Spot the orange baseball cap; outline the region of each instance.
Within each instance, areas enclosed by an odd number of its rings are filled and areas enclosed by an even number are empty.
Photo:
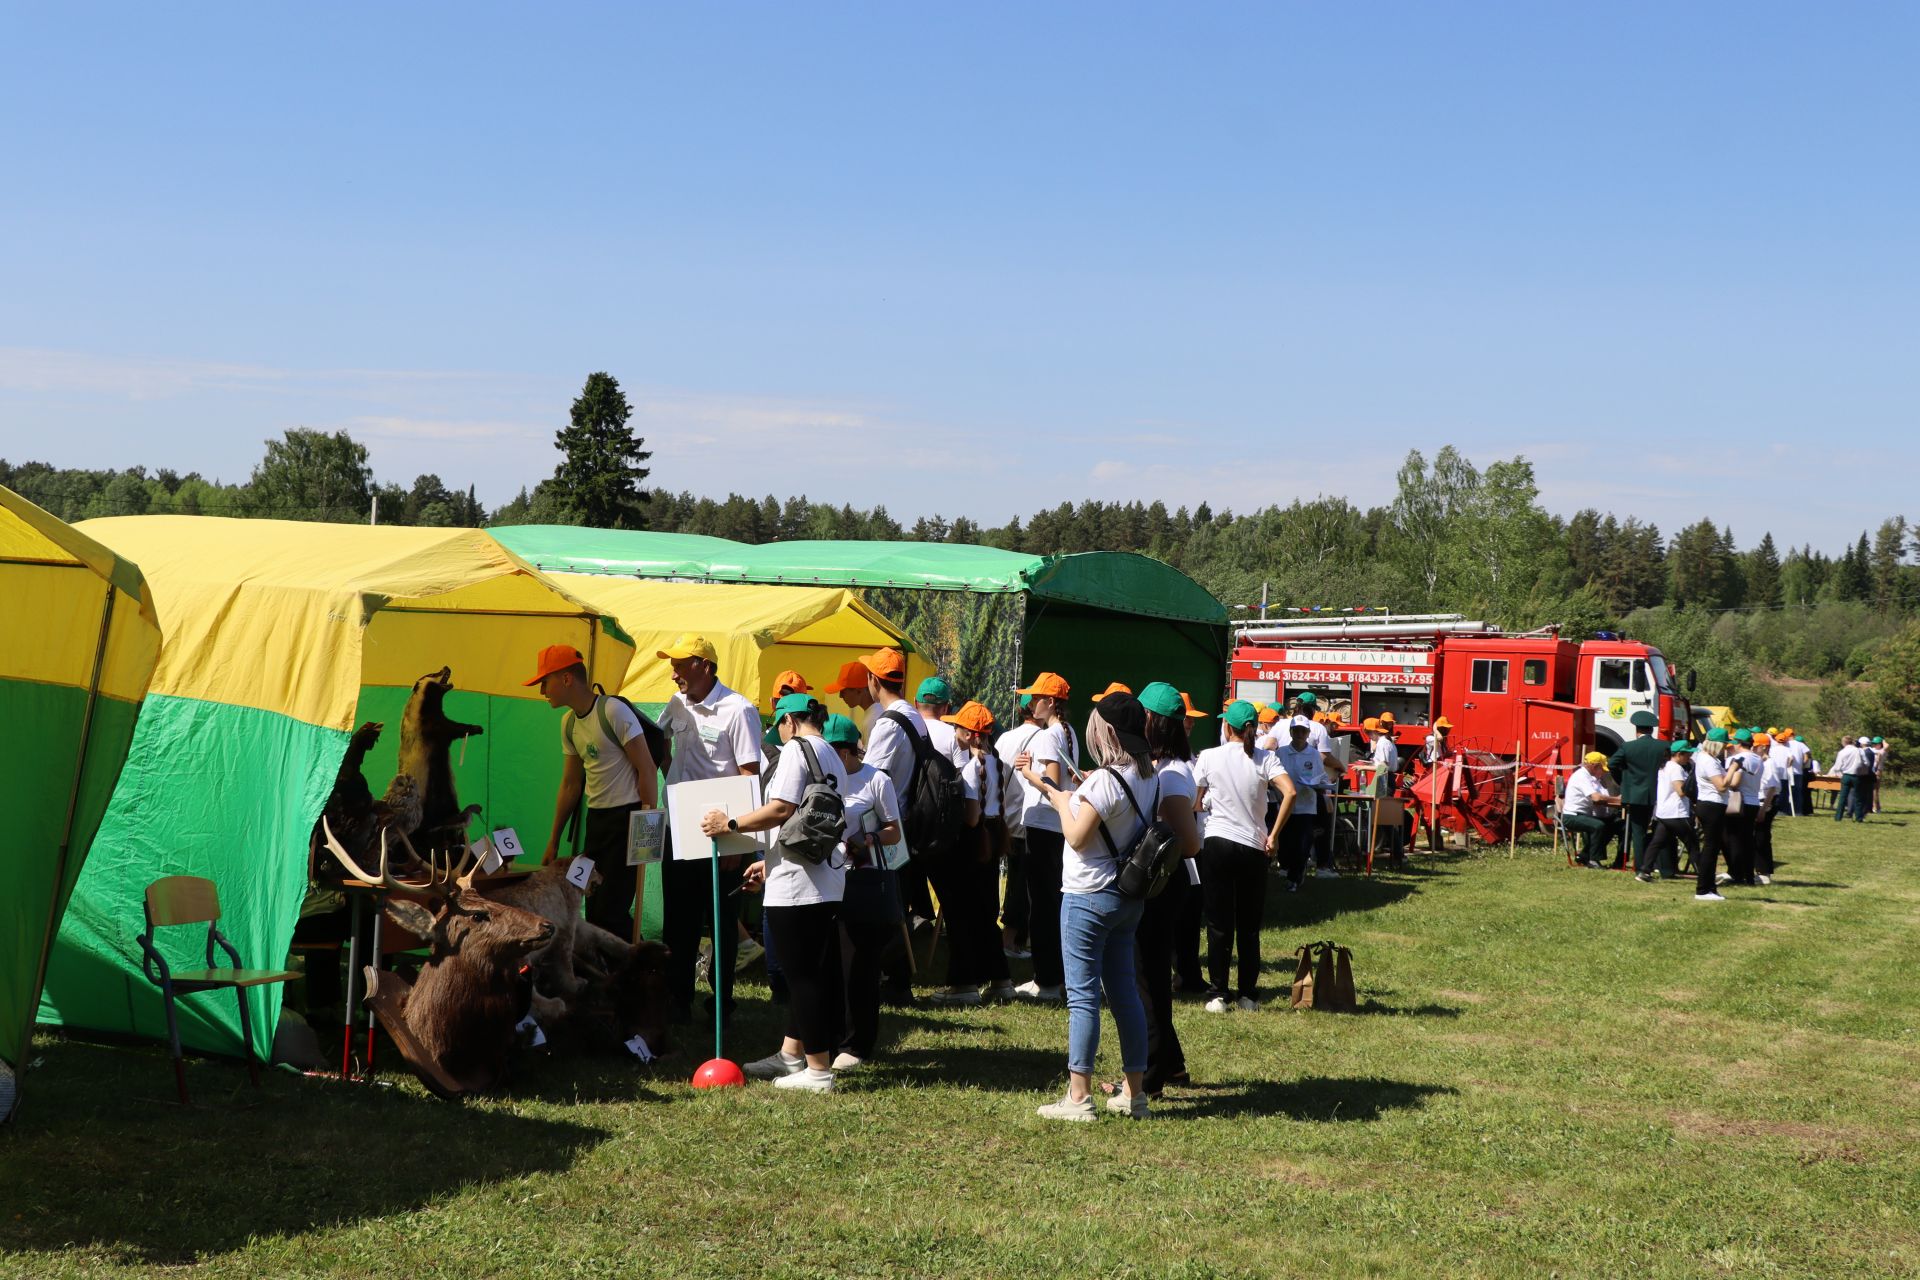
[[[1362,721],[1362,728],[1370,732],[1375,732],[1382,731],[1384,727],[1378,717],[1369,717]]]
[[[986,732],[992,728],[994,721],[991,711],[978,701],[969,701],[953,714],[940,717],[943,722],[976,732]]]
[[[1183,690],[1180,695],[1185,708],[1185,717],[1190,718],[1207,718],[1210,714],[1196,708],[1188,694]]]
[[[773,684],[776,698],[781,692],[812,692],[811,686],[797,671],[789,669],[781,671],[774,679]]]
[[[1258,711],[1258,723],[1265,725],[1275,723],[1279,717],[1279,711],[1270,705],[1260,704]]]
[[[1771,745],[1773,739],[1773,735],[1763,732],[1753,734],[1752,742],[1754,746],[1764,746]]]
[[[1042,672],[1034,680],[1031,686],[1015,691],[1021,694],[1059,698],[1066,698],[1070,692],[1070,686],[1066,680],[1054,672]]]
[[[861,658],[861,663],[879,679],[892,682],[903,682],[907,674],[907,660],[900,651],[892,648],[881,648],[874,653]]]
[[[534,677],[524,682],[524,686],[529,687],[537,685],[550,675],[576,665],[584,665],[584,658],[578,649],[568,645],[552,645],[541,650],[538,658],[537,672]]]
[[[1395,717],[1389,712],[1383,712],[1378,718],[1382,724],[1393,724],[1397,723]]]
[[[865,689],[869,671],[863,661],[855,660],[843,664],[834,681],[825,687],[824,692],[831,694],[837,694],[851,688]]]
[[[1112,683],[1101,693],[1095,696],[1093,700],[1097,702],[1109,695],[1116,693],[1132,694],[1134,691],[1128,686],[1117,681]]]
[[[1440,716],[1432,722],[1432,727],[1436,729],[1453,727],[1452,723],[1446,716]]]

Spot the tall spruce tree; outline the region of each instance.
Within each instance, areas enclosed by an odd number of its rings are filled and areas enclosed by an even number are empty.
[[[565,456],[548,487],[565,522],[603,528],[644,529],[648,491],[641,486],[651,471],[643,464],[652,456],[628,425],[632,410],[616,379],[604,372],[595,372],[587,377],[581,395],[572,402],[569,425],[556,433],[556,446]]]

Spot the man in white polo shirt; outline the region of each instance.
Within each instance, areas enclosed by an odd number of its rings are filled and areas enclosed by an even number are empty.
[[[1590,868],[1599,868],[1598,853],[1606,848],[1619,833],[1623,822],[1618,816],[1621,800],[1608,788],[1605,772],[1607,756],[1596,750],[1585,754],[1582,767],[1571,774],[1566,785],[1562,805],[1562,824],[1570,830],[1582,833],[1583,847],[1579,862]]]
[[[672,758],[668,784],[734,775],[758,775],[762,761],[762,721],[752,702],[719,682],[715,647],[701,636],[686,633],[656,656],[670,663],[676,688],[659,721],[672,742]],[[721,919],[713,921],[711,873],[704,860],[675,860],[669,847],[662,864],[663,938],[670,950],[669,991],[677,1018],[690,1019],[701,928],[711,921],[717,962],[713,967],[715,994],[727,1018],[733,1009],[732,989],[739,939],[739,884],[745,859],[738,854],[720,859]]]

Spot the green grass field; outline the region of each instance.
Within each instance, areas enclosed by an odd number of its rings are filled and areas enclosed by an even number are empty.
[[[463,1106],[434,1101],[410,1080],[371,1090],[276,1074],[256,1096],[233,1063],[194,1063],[195,1110],[175,1109],[164,1055],[43,1039],[16,1130],[0,1137],[0,1272],[8,1275],[583,1276],[1894,1276],[1920,1274],[1920,872],[1916,796],[1901,794],[1868,826],[1781,820],[1776,883],[1723,904],[1695,904],[1690,888],[1565,867],[1542,846],[1437,859],[1406,875],[1312,883],[1307,895],[1270,899],[1267,964],[1283,993],[1295,944],[1328,936],[1353,946],[1363,1011],[1354,1017],[1284,1011],[1211,1016],[1189,1002],[1178,1015],[1197,1085],[1169,1097],[1148,1123],[1047,1124],[1032,1115],[1064,1082],[1064,1012],[1022,1007],[892,1014],[892,1054],[827,1097],[785,1097],[764,1086],[703,1096],[684,1087],[701,1045],[655,1071],[551,1061],[526,1074],[514,1097]],[[768,1052],[772,1022],[761,991],[750,989],[730,1046],[738,1058]]]

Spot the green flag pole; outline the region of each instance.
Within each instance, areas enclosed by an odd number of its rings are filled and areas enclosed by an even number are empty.
[[[711,968],[714,1008],[714,1059],[723,1059],[723,1028],[724,1002],[722,997],[723,985],[720,974],[721,954],[720,940],[721,926],[720,899],[718,864],[721,856],[717,837],[711,839],[712,925]]]

